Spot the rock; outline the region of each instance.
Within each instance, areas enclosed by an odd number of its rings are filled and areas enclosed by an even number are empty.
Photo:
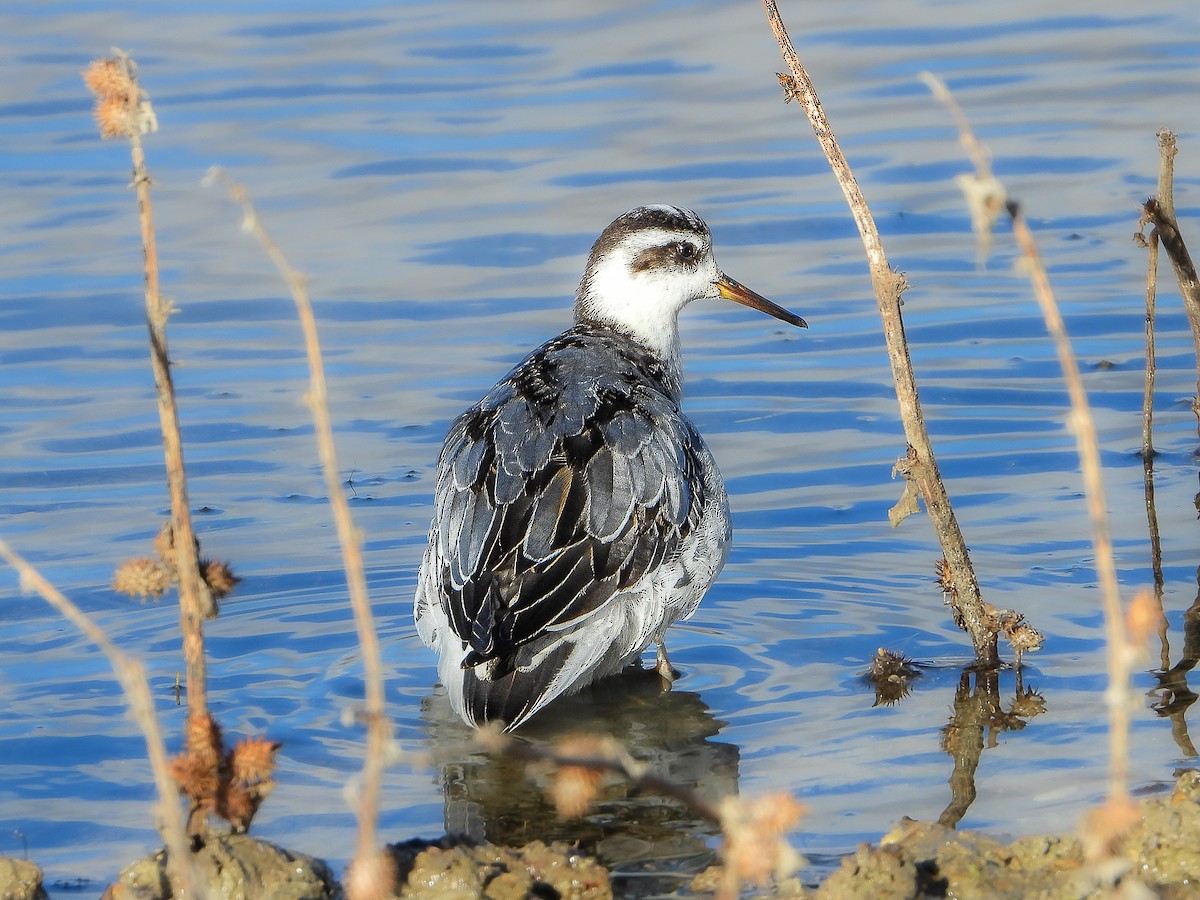
[[[40,867],[30,861],[0,857],[0,900],[46,900],[47,894],[42,885],[43,873]]]
[[[443,838],[435,842],[413,841],[388,846],[397,870],[396,895],[404,899],[471,900],[484,897],[490,900],[524,900],[531,897],[556,897],[565,900],[608,900],[613,896],[607,870],[597,862],[561,842],[551,844],[535,841],[520,848],[508,848],[490,844],[470,845]]]
[[[203,848],[195,854],[197,865],[207,882],[213,900],[323,900],[339,896],[339,888],[328,866],[321,860],[277,847],[244,834],[211,834]],[[168,852],[164,849],[127,867],[105,893],[106,900],[169,900],[173,896],[167,876]]]

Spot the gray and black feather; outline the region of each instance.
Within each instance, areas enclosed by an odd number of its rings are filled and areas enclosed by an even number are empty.
[[[518,649],[541,636],[581,622],[671,556],[696,526],[706,499],[701,460],[708,453],[699,434],[679,410],[681,387],[675,374],[646,355],[640,346],[616,332],[580,324],[539,348],[451,426],[439,465],[434,528],[442,598],[452,629],[469,651],[461,664],[465,670],[488,663],[487,680],[497,681],[513,670]]]

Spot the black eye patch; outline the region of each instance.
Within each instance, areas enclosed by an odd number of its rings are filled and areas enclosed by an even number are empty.
[[[699,257],[699,250],[695,245],[687,241],[678,241],[667,245],[648,248],[640,253],[633,259],[630,267],[633,272],[642,272],[654,268],[664,268],[682,263],[689,266],[693,265]]]

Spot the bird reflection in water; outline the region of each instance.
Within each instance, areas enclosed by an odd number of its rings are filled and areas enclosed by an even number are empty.
[[[613,870],[616,888],[626,879],[637,883],[626,886],[639,896],[645,889],[669,890],[712,863],[715,855],[710,846],[718,828],[679,802],[645,792],[638,793],[620,779],[605,779],[591,810],[580,819],[560,819],[547,793],[549,773],[533,772],[522,759],[485,753],[440,690],[422,703],[422,716],[428,730],[430,751],[444,791],[446,834],[469,840],[516,846],[533,841],[569,840]],[[714,740],[723,726],[696,693],[679,690],[663,692],[657,671],[634,669],[596,683],[578,695],[556,701],[552,714],[537,718],[523,727],[518,738],[547,751],[568,734],[608,735],[622,743],[629,754],[659,776],[686,787],[711,804],[738,792],[739,747]]]

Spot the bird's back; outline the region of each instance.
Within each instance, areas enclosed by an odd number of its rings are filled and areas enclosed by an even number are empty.
[[[723,563],[729,539],[727,501],[715,464],[700,435],[679,409],[680,375],[617,331],[579,324],[535,351],[451,426],[439,461],[434,517],[419,580],[415,612],[421,637],[440,654],[442,679],[458,712],[469,721],[502,720],[512,728],[549,700],[623,667],[674,619],[690,614]]]

